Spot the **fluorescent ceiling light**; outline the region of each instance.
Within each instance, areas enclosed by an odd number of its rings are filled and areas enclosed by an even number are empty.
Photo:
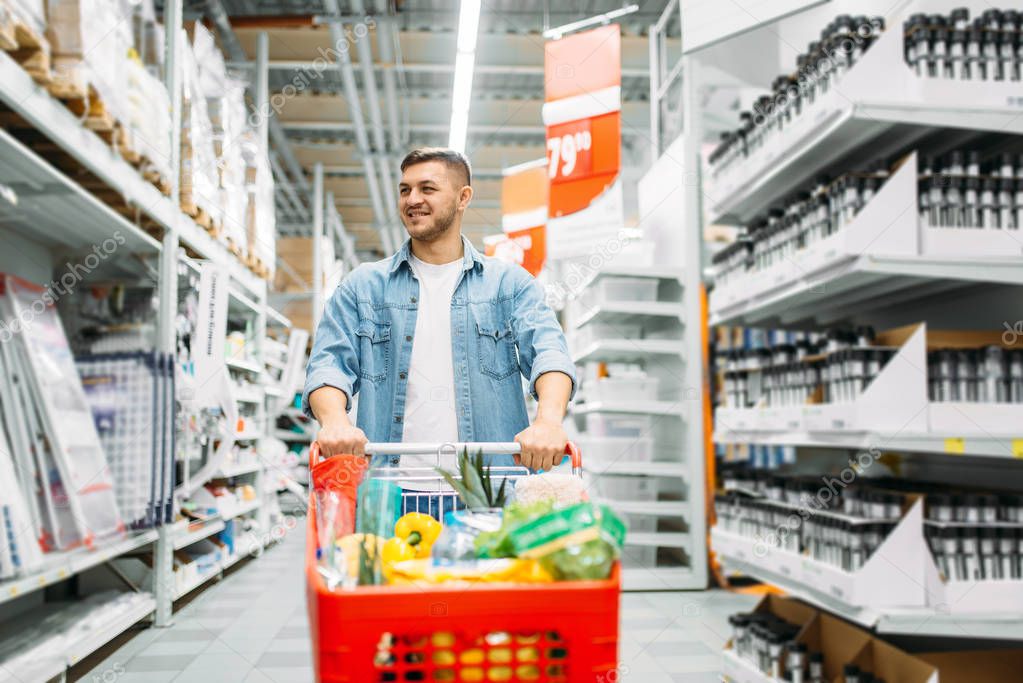
[[[457,52],[474,52],[476,48],[481,5],[481,0],[462,0],[460,7],[457,46]]]
[[[452,102],[452,112],[469,110],[474,72],[475,53],[468,53],[460,53],[456,56]]]
[[[607,24],[613,20],[638,11],[639,7],[637,4],[633,4],[592,17],[549,29],[543,32],[543,37],[549,39],[559,39],[564,35],[591,26],[601,24]]]
[[[452,102],[452,110],[448,146],[456,151],[464,152],[467,134],[468,118],[472,89],[481,4],[481,0],[462,0],[460,7]]]

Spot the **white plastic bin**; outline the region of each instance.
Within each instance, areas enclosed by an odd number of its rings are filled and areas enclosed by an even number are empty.
[[[656,566],[657,554],[657,548],[653,547],[626,545],[621,555],[622,568],[651,568]]]
[[[594,413],[586,415],[586,431],[588,436],[601,437],[629,437],[636,438],[650,435],[653,424],[653,418],[649,415],[621,415]]]
[[[604,437],[599,439],[583,438],[577,440],[587,467],[596,472],[602,471],[607,465],[618,462],[650,462],[653,458],[653,439],[647,436],[645,437]]]
[[[580,298],[583,308],[589,308],[607,303],[638,302],[657,301],[658,280],[653,278],[639,278],[612,276],[605,276],[593,283],[585,290]]]
[[[625,324],[615,325],[594,322],[586,325],[574,331],[570,336],[575,350],[581,350],[595,341],[610,339],[642,339],[642,326],[638,324]]]
[[[635,533],[642,533],[655,532],[657,529],[657,516],[626,514],[622,514],[627,527],[628,532]]]
[[[625,376],[623,377],[610,377],[600,378],[594,381],[588,381],[584,384],[586,399],[592,401],[657,401],[659,381],[657,377],[645,376]]]
[[[639,476],[602,474],[598,475],[586,475],[584,470],[587,488],[592,496],[603,501],[636,501],[647,502],[657,500],[659,487],[657,478]]]

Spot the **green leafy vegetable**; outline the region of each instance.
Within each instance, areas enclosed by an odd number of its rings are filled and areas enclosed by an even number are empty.
[[[495,508],[504,507],[506,500],[506,487],[507,479],[503,478],[499,487],[495,490],[490,470],[486,465],[482,451],[478,451],[475,456],[469,456],[466,448],[458,457],[458,476],[439,468],[434,468],[458,494],[463,503],[470,509]]]
[[[483,559],[508,558],[515,556],[513,546],[510,539],[510,532],[520,525],[548,514],[553,509],[554,503],[552,498],[527,504],[512,503],[505,507],[502,519],[502,526],[498,531],[481,533],[475,540],[475,546],[477,557]]]

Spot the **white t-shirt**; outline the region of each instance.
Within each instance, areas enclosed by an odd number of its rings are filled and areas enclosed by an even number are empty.
[[[403,420],[403,443],[450,443],[459,441],[456,409],[451,332],[451,300],[462,269],[463,259],[439,265],[426,263],[412,255],[410,261],[411,267],[419,282],[418,310],[408,375],[405,409]],[[431,467],[437,464],[436,456],[402,456],[400,467]],[[456,466],[455,455],[444,455],[440,465],[452,472]],[[405,488],[426,489],[434,487],[403,481]]]

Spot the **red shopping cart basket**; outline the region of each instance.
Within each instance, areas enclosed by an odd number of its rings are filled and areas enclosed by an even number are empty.
[[[317,570],[315,496],[311,495],[308,517],[306,570],[308,611],[317,681],[362,683],[420,681],[532,681],[576,683],[615,680],[619,624],[620,574],[617,566],[608,580],[525,585],[484,584],[465,587],[366,586],[331,592]],[[437,445],[411,451],[412,444],[368,444],[367,454],[399,451],[403,454],[437,452]],[[455,444],[457,450],[483,448],[484,452],[517,453],[517,444]],[[566,451],[572,455],[575,471],[582,467],[578,450],[571,443]],[[314,446],[311,462],[319,458]]]

